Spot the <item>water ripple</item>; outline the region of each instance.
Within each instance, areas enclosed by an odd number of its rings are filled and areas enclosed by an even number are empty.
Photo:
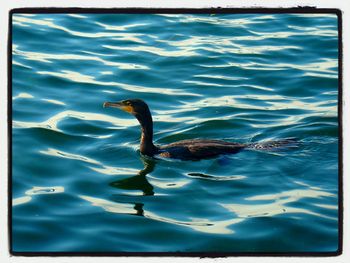
[[[314,212],[310,211],[310,209],[306,209],[294,207],[290,205],[304,198],[315,199],[320,199],[324,197],[331,197],[335,198],[337,195],[324,191],[310,188],[308,189],[298,189],[286,191],[279,193],[252,196],[244,199],[248,201],[253,201],[252,204],[220,204],[224,207],[235,214],[240,218],[254,217],[269,216],[269,217],[274,216],[281,214],[307,214],[315,216],[322,217],[333,220],[337,220],[337,217],[331,217],[327,216]],[[254,204],[254,201],[269,201],[269,203],[262,204],[260,203]],[[322,208],[330,209],[327,206]]]
[[[89,202],[94,206],[100,207],[104,209],[105,211],[113,213],[124,214],[139,215],[151,220],[159,221],[176,225],[190,228],[196,231],[207,233],[218,234],[231,234],[235,232],[227,227],[238,223],[244,220],[236,218],[230,220],[222,221],[211,221],[207,219],[192,218],[188,221],[181,221],[161,216],[155,213],[138,208],[135,204],[113,202],[99,198],[92,197],[88,196],[81,196],[79,197]]]
[[[17,15],[15,15],[14,17],[13,15],[13,20],[21,25],[31,24],[35,25],[48,27],[54,29],[60,30],[70,34],[74,36],[89,38],[96,38],[107,37],[105,38],[117,37],[117,39],[126,41],[132,41],[138,43],[145,43],[141,39],[137,37],[141,35],[142,34],[121,33],[103,32],[99,33],[93,32],[95,33],[90,33],[71,30],[63,26],[60,26],[51,21],[40,19],[29,18]]]
[[[338,248],[338,132],[338,45],[337,16],[332,14],[67,14],[13,14],[13,20],[12,139],[13,247],[15,251],[164,252],[174,251],[257,252],[295,251],[332,252]],[[161,145],[183,139],[204,138],[223,139],[236,142],[261,142],[293,137],[299,139],[297,147],[273,151],[244,150],[235,155],[193,162],[146,158],[139,153],[140,128],[137,119],[114,108],[103,108],[103,102],[140,97],[149,104],[154,123],[154,142]],[[54,228],[61,235],[52,235]]]
[[[112,86],[124,89],[124,90],[136,92],[140,92],[159,93],[159,89],[161,89],[163,94],[174,95],[179,95],[194,96],[198,97],[199,95],[194,93],[186,92],[179,90],[170,89],[166,88],[156,88],[143,86],[133,85],[117,82],[107,81],[109,82],[100,81],[96,80],[94,76],[85,75],[78,72],[71,71],[67,70],[62,70],[61,72],[39,71],[38,74],[58,77],[72,81],[81,83],[85,83],[103,86],[107,86],[111,87]]]
[[[17,121],[13,121],[13,127],[18,128],[41,128],[50,129],[56,131],[62,132],[62,130],[58,128],[59,123],[63,120],[67,118],[74,118],[86,121],[97,121],[108,122],[117,127],[121,129],[125,129],[125,125],[129,126],[133,126],[135,124],[134,120],[121,119],[116,117],[112,117],[104,114],[92,113],[87,112],[73,111],[67,110],[69,111],[64,111],[60,112],[46,120],[42,122],[31,122]]]
[[[93,61],[97,61],[107,66],[111,66],[116,67],[120,69],[141,69],[145,70],[150,69],[146,66],[140,65],[127,63],[113,62],[105,60],[99,57],[94,56],[90,56],[71,54],[54,54],[35,52],[23,51],[19,49],[15,44],[13,48],[13,53],[24,58],[24,59],[38,61],[46,63],[53,63],[52,60],[68,60],[66,61],[75,60],[81,61],[84,60]]]

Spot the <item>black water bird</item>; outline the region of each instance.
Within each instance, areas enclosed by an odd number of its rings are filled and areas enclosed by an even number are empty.
[[[142,99],[128,99],[118,102],[106,102],[102,105],[105,107],[115,107],[131,114],[138,120],[141,126],[141,133],[140,150],[141,154],[152,157],[157,156],[185,160],[197,160],[211,158],[225,154],[234,154],[246,148],[261,149],[269,149],[295,143],[295,139],[291,138],[275,141],[271,141],[259,143],[250,143],[246,144],[210,139],[195,139],[183,140],[162,146],[156,146],[153,142],[153,122],[151,113],[147,104]]]

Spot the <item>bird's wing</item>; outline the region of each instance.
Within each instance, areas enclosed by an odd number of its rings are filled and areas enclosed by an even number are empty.
[[[220,154],[235,153],[239,152],[239,151],[245,147],[244,145],[240,144],[230,144],[230,145],[214,143],[207,143],[203,144],[197,143],[199,144],[194,144],[190,145],[187,147],[193,156],[199,158],[203,158],[215,156]]]
[[[221,140],[209,139],[185,139],[187,140],[183,140],[168,144],[166,147],[186,146],[191,146],[189,145],[196,146],[200,145],[202,146],[205,144],[210,144],[227,145],[231,145],[229,146],[236,145],[240,145],[240,144]]]

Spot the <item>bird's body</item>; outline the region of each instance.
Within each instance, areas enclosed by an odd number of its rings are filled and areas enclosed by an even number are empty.
[[[221,140],[199,139],[193,139],[191,140],[184,140],[173,143],[160,147],[158,151],[158,155],[162,157],[172,158],[186,160],[195,160],[215,157],[219,155],[226,154],[233,154],[238,152],[247,146],[246,145],[237,143],[223,141]]]
[[[139,99],[129,99],[119,102],[105,102],[103,107],[115,107],[123,110],[135,116],[141,125],[141,129],[140,152],[144,155],[152,157],[159,156],[165,158],[171,158],[183,160],[197,160],[211,158],[225,154],[235,154],[245,148],[268,148],[282,146],[290,143],[294,139],[286,139],[278,141],[273,141],[260,144],[258,143],[250,143],[246,144],[210,139],[191,139],[178,141],[167,145],[159,146],[155,146],[153,143],[153,123],[151,114],[147,104],[143,101]]]

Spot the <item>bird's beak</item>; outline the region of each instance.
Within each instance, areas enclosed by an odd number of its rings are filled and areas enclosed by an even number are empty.
[[[131,113],[133,112],[133,108],[131,106],[127,105],[126,105],[122,102],[104,102],[103,107],[111,107],[118,108],[126,112]]]
[[[123,106],[123,103],[121,102],[104,102],[103,107],[114,107],[119,108]]]

